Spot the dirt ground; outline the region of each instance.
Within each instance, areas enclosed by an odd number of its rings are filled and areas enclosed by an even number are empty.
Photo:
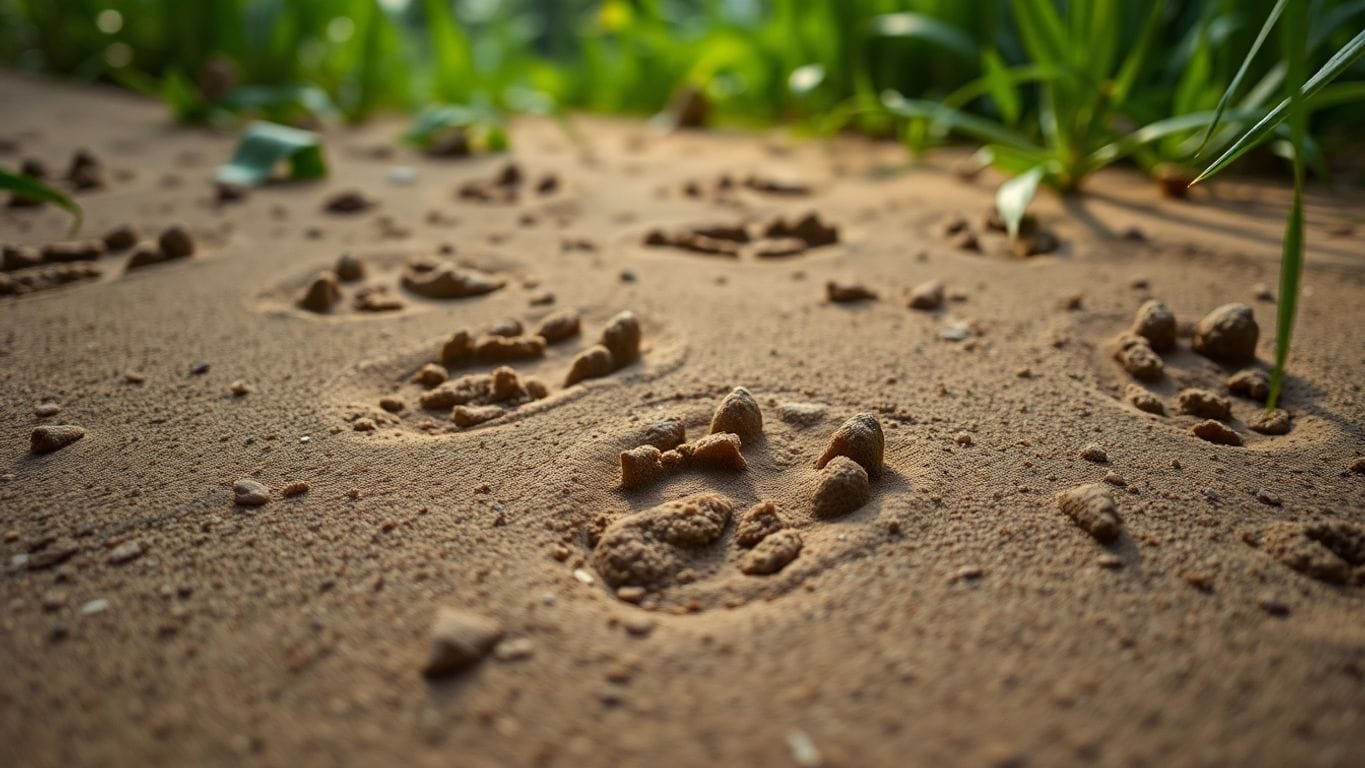
[[[579,118],[577,143],[550,122],[517,123],[513,156],[431,161],[393,143],[403,124],[389,121],[326,136],[331,175],[324,183],[278,184],[219,201],[210,178],[234,146],[231,137],[168,125],[163,107],[125,94],[0,75],[5,165],[37,157],[58,177],[79,147],[100,161],[103,188],[80,193],[87,239],[128,223],[149,239],[180,223],[197,241],[192,256],[126,270],[127,255],[9,270],[0,312],[0,756],[5,765],[830,765],[1358,765],[1365,748],[1365,472],[1365,445],[1365,194],[1317,192],[1310,197],[1308,264],[1279,436],[1250,429],[1262,407],[1224,382],[1240,369],[1270,369],[1284,188],[1234,179],[1171,202],[1131,171],[1103,172],[1080,199],[1037,202],[1045,253],[1018,259],[983,221],[997,177],[959,178],[964,152],[942,151],[910,167],[901,148],[855,140],[805,144],[780,135],[658,134],[637,121]],[[1133,379],[1112,352],[1148,298],[1174,312],[1179,337],[1152,382]],[[1191,351],[1190,326],[1219,305],[1245,303],[1260,326],[1255,362],[1227,365]],[[54,208],[2,208],[0,242],[40,247],[65,238],[68,219]],[[869,412],[884,432],[884,468],[864,432],[824,471],[815,466],[841,423]],[[85,436],[48,454],[31,452],[31,432],[42,425],[79,425]],[[703,445],[714,410],[736,386],[721,420],[749,433]],[[532,333],[553,313],[578,334],[537,349]],[[360,280],[312,283],[346,253],[363,263]],[[1214,444],[1191,433],[1210,408],[1214,416],[1241,446]],[[640,352],[591,349],[621,311],[606,342],[640,329]],[[620,453],[644,445],[642,477],[623,490]],[[829,302],[826,282],[864,286],[876,299]],[[324,205],[353,189],[374,206],[331,214]],[[472,282],[488,292],[456,299],[423,297]],[[1065,512],[1057,493],[1099,482]],[[310,287],[329,312],[297,305]],[[783,528],[749,550],[762,522]],[[595,375],[566,386],[576,363]],[[522,177],[496,182],[511,159]]]

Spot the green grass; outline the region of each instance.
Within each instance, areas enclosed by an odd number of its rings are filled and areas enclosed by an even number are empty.
[[[30,176],[0,169],[0,189],[26,199],[56,205],[71,214],[73,219],[70,230],[73,234],[79,227],[82,220],[82,209],[70,197]]]

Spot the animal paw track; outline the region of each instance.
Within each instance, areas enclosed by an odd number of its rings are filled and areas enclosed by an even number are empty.
[[[341,405],[340,420],[355,432],[403,432],[433,435],[459,433],[541,413],[579,396],[588,395],[611,380],[649,378],[671,371],[680,364],[686,349],[659,326],[626,310],[604,320],[595,314],[585,317],[573,312],[556,311],[524,324],[512,318],[484,328],[463,328],[448,336],[428,342],[421,349],[393,359],[362,364],[357,371],[337,379],[331,388]]]
[[[1232,304],[1214,310],[1198,323],[1178,322],[1174,313],[1158,301],[1147,301],[1139,308],[1131,325],[1116,335],[1095,341],[1093,363],[1105,393],[1132,413],[1177,429],[1193,438],[1220,445],[1261,449],[1286,447],[1321,438],[1330,421],[1319,417],[1311,399],[1312,383],[1292,377],[1284,399],[1301,407],[1265,412],[1271,365],[1255,357],[1255,325],[1250,308]],[[1210,330],[1234,313],[1247,324],[1236,355],[1230,357],[1209,341]],[[1114,326],[1124,322],[1121,315],[1098,316],[1087,312],[1086,322]],[[1077,336],[1087,332],[1077,327]]]
[[[700,398],[679,403],[620,432],[595,438],[584,447],[584,459],[601,465],[594,477],[615,487],[610,495],[623,510],[599,514],[585,525],[582,541],[587,561],[616,598],[652,610],[685,613],[738,605],[783,594],[807,579],[886,540],[889,526],[878,518],[896,519],[894,491],[906,489],[907,481],[893,466],[884,464],[885,442],[877,417],[870,413],[848,415],[826,404],[806,403],[773,396],[759,397],[739,387],[715,405]],[[702,434],[687,442],[688,429]]]

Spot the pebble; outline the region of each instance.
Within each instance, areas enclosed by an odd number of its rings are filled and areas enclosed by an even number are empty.
[[[966,323],[958,322],[945,325],[940,331],[940,337],[947,341],[956,342],[966,340],[970,335],[970,328]]]
[[[639,615],[633,615],[623,620],[623,625],[628,634],[637,637],[647,637],[652,633],[656,625],[655,620],[647,616]]]
[[[803,545],[799,532],[792,530],[781,530],[766,536],[743,557],[739,567],[742,572],[749,575],[769,575],[779,572],[799,555]],[[858,472],[862,472],[861,467],[852,465]]]
[[[443,677],[460,672],[473,666],[485,658],[504,635],[501,622],[462,610],[442,607],[438,610],[430,632],[427,656],[422,668],[422,673],[429,678]]]
[[[835,455],[822,464],[822,470],[813,500],[813,512],[817,518],[830,518],[845,515],[863,506],[870,497],[870,487],[868,475],[864,467],[845,455]]]
[[[54,452],[70,445],[83,438],[86,433],[84,429],[75,425],[46,425],[37,427],[32,431],[30,439],[30,451],[35,454],[46,454]]]
[[[110,605],[109,600],[102,598],[98,598],[89,601],[81,605],[79,612],[83,615],[94,615],[105,611],[109,609]]]
[[[1251,430],[1265,435],[1285,435],[1291,430],[1291,420],[1289,415],[1286,411],[1277,408],[1269,412],[1259,411],[1248,419],[1248,425]]]
[[[1289,615],[1290,611],[1290,607],[1280,598],[1273,593],[1265,592],[1258,597],[1257,603],[1259,608],[1272,616],[1281,617]]]
[[[609,375],[614,369],[612,352],[600,344],[592,346],[580,353],[573,361],[565,380],[565,386],[571,386],[584,380],[603,377]]]
[[[1253,495],[1256,500],[1269,506],[1278,507],[1282,505],[1282,500],[1277,495],[1266,489],[1262,488],[1255,491]]]
[[[1231,393],[1264,403],[1269,396],[1269,379],[1265,372],[1254,368],[1241,371],[1228,378],[1225,382]]]
[[[878,298],[877,294],[860,283],[848,282],[842,282],[831,280],[825,283],[825,290],[827,301],[834,303],[845,303],[870,300],[874,300]]]
[[[1245,443],[1239,434],[1225,425],[1215,420],[1205,420],[1193,426],[1191,430],[1194,435],[1204,440],[1217,444],[1231,446],[1241,446]]]
[[[1126,390],[1125,399],[1136,408],[1141,411],[1155,415],[1162,416],[1166,415],[1164,404],[1160,398],[1137,385],[1129,384]]]
[[[760,409],[750,392],[745,387],[736,387],[722,400],[713,415],[709,430],[710,434],[732,433],[738,436],[742,444],[749,444],[761,438],[763,433],[763,421]]]
[[[923,283],[913,288],[910,295],[909,308],[927,311],[935,310],[942,306],[944,297],[945,287],[943,281],[935,279]]]
[[[108,557],[108,563],[116,565],[123,564],[136,559],[144,553],[145,549],[144,545],[138,541],[129,541],[121,544],[114,548]]]
[[[810,737],[802,730],[790,730],[785,737],[794,763],[800,768],[819,768],[823,763],[823,757]]]
[[[366,271],[364,263],[358,258],[349,253],[343,253],[338,259],[334,266],[333,271],[337,278],[344,282],[354,282],[364,278]]]
[[[1102,543],[1109,543],[1118,538],[1121,530],[1121,524],[1114,498],[1110,490],[1102,484],[1092,483],[1074,487],[1058,494],[1056,498],[1060,510],[1073,520],[1076,525]]]
[[[298,306],[305,310],[316,313],[328,313],[340,302],[342,298],[336,274],[330,271],[323,271],[314,276],[298,300]]]
[[[235,397],[242,397],[250,393],[253,389],[244,380],[235,380],[230,384],[229,389],[230,393]]]
[[[535,650],[534,643],[528,638],[511,638],[498,643],[493,650],[493,657],[499,661],[506,662],[522,661],[533,656]]]
[[[63,408],[58,404],[49,402],[40,404],[34,408],[34,412],[37,417],[42,418],[46,418],[57,415]]]
[[[1096,463],[1106,463],[1109,461],[1106,450],[1096,443],[1091,443],[1083,448],[1078,455],[1084,459]]]
[[[1146,339],[1153,350],[1159,353],[1171,350],[1175,347],[1177,326],[1175,315],[1162,302],[1150,300],[1143,303],[1137,312],[1132,332]]]
[[[1229,362],[1241,362],[1254,359],[1259,330],[1251,307],[1240,303],[1232,303],[1217,308],[1200,320],[1196,327],[1193,342],[1194,351],[1212,359]]]
[[[962,447],[969,447],[973,445],[973,438],[970,433],[963,431],[958,433],[953,437],[956,444]]]
[[[196,246],[194,238],[184,226],[176,225],[163,230],[158,239],[158,245],[163,256],[168,259],[177,259],[190,256],[195,252]]]
[[[535,334],[542,337],[550,344],[555,344],[576,336],[580,333],[580,320],[577,314],[565,311],[553,313],[542,320],[535,329]]]
[[[1120,337],[1114,355],[1126,372],[1135,378],[1144,381],[1158,381],[1164,376],[1164,364],[1145,337],[1129,333]]]
[[[285,485],[281,490],[281,495],[286,498],[301,495],[308,492],[312,487],[306,481],[294,481]]]
[[[1231,416],[1231,405],[1228,399],[1203,389],[1187,389],[1179,393],[1178,400],[1178,408],[1180,412],[1202,418],[1224,420]]]
[[[574,578],[585,585],[592,586],[595,582],[595,578],[586,569],[578,568],[573,571]]]
[[[837,456],[846,456],[861,465],[869,477],[876,477],[879,473],[884,460],[885,438],[881,425],[875,414],[867,412],[856,415],[844,422],[832,435],[824,452],[816,464],[816,469],[822,469]]]
[[[261,506],[268,502],[270,497],[270,492],[267,486],[252,478],[247,477],[238,480],[233,484],[234,499],[236,504],[244,506]]]

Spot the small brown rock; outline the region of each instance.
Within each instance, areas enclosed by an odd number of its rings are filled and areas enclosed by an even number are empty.
[[[269,501],[270,495],[269,487],[250,477],[237,480],[233,485],[234,499],[235,503],[242,506],[260,506],[265,504]]]
[[[839,517],[860,508],[870,497],[870,486],[867,472],[859,463],[844,455],[837,455],[830,458],[822,469],[813,502],[813,511],[816,517],[823,518]]]
[[[1187,389],[1180,393],[1178,399],[1178,407],[1180,412],[1202,418],[1224,420],[1230,417],[1231,409],[1230,402],[1225,398],[1203,389]]]
[[[1057,503],[1062,512],[1068,515],[1076,525],[1102,543],[1112,542],[1119,536],[1121,526],[1112,492],[1099,482],[1074,487],[1057,495]]]
[[[422,669],[424,675],[430,678],[442,677],[463,671],[473,666],[486,657],[503,636],[502,624],[495,620],[453,608],[440,608],[437,613],[431,629],[427,657]]]
[[[714,414],[710,426],[710,434],[732,433],[738,436],[742,443],[751,443],[761,438],[763,433],[763,421],[761,412],[757,403],[745,387],[735,387],[721,402]]]
[[[556,344],[580,334],[580,320],[576,314],[569,312],[556,312],[543,319],[537,327],[535,333],[545,339],[548,344]]]
[[[1286,411],[1277,408],[1269,412],[1259,411],[1247,421],[1249,428],[1258,433],[1269,435],[1285,435],[1291,430],[1291,418]]]
[[[1259,330],[1251,307],[1239,302],[1219,307],[1201,319],[1196,327],[1193,342],[1194,350],[1212,359],[1235,363],[1254,359]]]
[[[1139,386],[1130,384],[1125,391],[1125,399],[1137,409],[1149,413],[1160,416],[1166,416],[1165,406],[1160,398]]]
[[[1269,378],[1263,370],[1253,368],[1241,371],[1228,378],[1226,384],[1231,392],[1240,396],[1260,402],[1265,402],[1269,395]]]
[[[739,567],[742,572],[748,575],[769,575],[779,572],[799,555],[803,544],[800,534],[794,530],[781,530],[765,537],[750,551],[744,555]]]
[[[314,277],[298,300],[298,307],[316,313],[328,313],[341,299],[341,294],[335,274],[329,271],[324,271],[319,273]]]
[[[610,352],[614,368],[620,368],[639,358],[642,333],[639,321],[632,311],[623,311],[612,318],[603,330],[599,344]]]
[[[774,501],[766,500],[753,505],[741,515],[736,525],[735,538],[736,544],[745,548],[752,548],[768,536],[783,529],[784,525],[779,514],[777,505]]]
[[[111,252],[120,252],[133,247],[140,239],[136,228],[125,224],[107,232],[102,239],[106,249]]]
[[[827,300],[833,303],[844,303],[877,299],[877,294],[859,283],[831,281],[826,281],[825,288]]]
[[[1194,435],[1206,441],[1221,445],[1232,446],[1241,446],[1245,443],[1238,433],[1218,421],[1209,419],[1193,426],[1191,431]]]
[[[1134,334],[1125,334],[1119,338],[1114,355],[1127,373],[1142,381],[1158,381],[1164,376],[1164,364],[1145,338]]]
[[[934,279],[916,286],[911,292],[909,303],[910,308],[920,310],[929,311],[937,309],[942,306],[944,297],[945,289],[944,283],[940,280]]]
[[[165,258],[171,260],[185,258],[193,254],[197,248],[194,238],[184,226],[175,225],[163,230],[158,239],[158,244],[161,252]]]
[[[614,368],[612,353],[603,345],[594,345],[580,353],[574,360],[565,380],[565,386],[571,386],[583,380],[603,377],[611,374]]]
[[[843,423],[833,434],[823,454],[817,462],[816,467],[822,470],[835,456],[846,456],[861,465],[869,477],[875,478],[879,473],[884,459],[885,439],[880,423],[875,414],[868,412],[855,415]]]
[[[48,454],[66,447],[83,438],[86,433],[84,429],[75,425],[45,425],[34,428],[31,434],[30,447],[32,454]]]
[[[1146,339],[1153,350],[1158,353],[1169,351],[1175,347],[1177,326],[1175,315],[1161,302],[1154,300],[1148,300],[1138,310],[1132,330],[1133,333]]]

